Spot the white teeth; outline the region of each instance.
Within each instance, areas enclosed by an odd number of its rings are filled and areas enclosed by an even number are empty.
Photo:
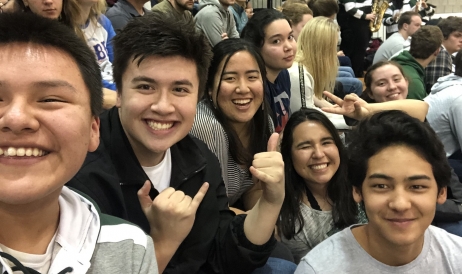
[[[0,149],[0,156],[3,155],[4,157],[13,156],[21,157],[28,156],[28,157],[33,156],[43,156],[47,154],[46,152],[37,148],[27,148],[21,147],[17,148],[13,147],[9,147],[5,149]]]
[[[161,123],[150,121],[148,121],[148,126],[155,130],[165,130],[171,128],[173,125],[173,123]]]
[[[327,167],[327,164],[321,164],[319,165],[312,165],[311,168],[317,170],[323,169]]]
[[[250,103],[251,100],[249,99],[243,99],[241,100],[233,100],[232,102],[235,104],[240,104],[244,105]]]

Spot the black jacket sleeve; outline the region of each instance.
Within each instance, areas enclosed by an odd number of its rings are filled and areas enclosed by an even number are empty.
[[[453,169],[451,167],[451,179],[449,183],[447,192],[448,192],[447,198],[446,202],[440,205],[438,204],[436,209],[436,213],[433,221],[440,222],[456,222],[462,220],[462,213],[460,210],[459,206],[462,200],[462,184],[459,180]]]

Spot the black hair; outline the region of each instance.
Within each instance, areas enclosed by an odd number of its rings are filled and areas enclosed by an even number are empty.
[[[123,85],[122,80],[124,74],[130,62],[137,60],[138,67],[142,61],[149,56],[170,57],[179,56],[194,62],[197,68],[197,76],[199,80],[199,98],[201,97],[205,89],[207,73],[212,55],[210,45],[203,33],[196,30],[193,21],[177,20],[171,15],[157,11],[144,16],[135,18],[130,21],[121,32],[117,34],[113,40],[114,48],[113,77],[119,92],[122,92]]]
[[[337,14],[339,11],[339,6],[336,0],[310,0],[308,3],[309,8],[313,11],[313,16],[315,17],[322,16],[326,17],[330,17]]]
[[[86,87],[89,90],[91,114],[97,116],[102,110],[102,81],[100,68],[96,61],[94,54],[83,40],[78,37],[73,31],[63,24],[55,20],[41,17],[31,13],[4,13],[0,15],[0,45],[12,44],[17,43],[26,44],[31,43],[39,46],[52,47],[64,52],[70,56],[74,60],[78,67]]]
[[[285,127],[281,145],[281,152],[284,161],[285,177],[285,197],[278,222],[278,229],[287,240],[292,238],[303,229],[304,223],[303,217],[300,211],[300,203],[302,203],[304,195],[307,195],[306,191],[307,187],[305,181],[295,170],[292,159],[293,133],[298,125],[306,121],[311,121],[319,123],[330,133],[339,152],[340,162],[338,169],[327,185],[327,196],[332,202],[332,214],[335,227],[342,229],[357,222],[357,206],[353,198],[351,185],[347,183],[347,156],[343,144],[335,127],[329,119],[322,113],[315,109],[301,108],[300,110],[292,114]],[[296,232],[296,228],[298,223],[298,229]]]
[[[401,111],[395,110],[391,110],[377,113],[360,122],[356,129],[350,135],[350,143],[347,149],[349,157],[348,174],[348,179],[352,186],[360,190],[365,179],[368,168],[368,163],[369,159],[387,147],[400,145],[405,146],[413,150],[430,164],[439,190],[448,185],[451,175],[451,170],[446,157],[443,145],[433,130],[429,125],[418,120]]]
[[[247,23],[243,30],[240,37],[250,42],[255,45],[259,49],[261,49],[264,43],[265,39],[265,30],[268,25],[275,21],[280,19],[287,20],[287,21],[291,27],[292,25],[290,21],[284,14],[277,10],[271,9],[263,9],[263,10],[256,12]]]
[[[421,17],[419,13],[411,11],[406,11],[408,12],[404,12],[400,17],[398,21],[398,29],[400,30],[402,29],[404,24],[406,24],[410,25],[413,17],[416,16]]]
[[[266,71],[265,64],[257,48],[249,42],[238,38],[233,39],[227,39],[220,42],[213,48],[213,58],[210,66],[205,96],[205,102],[209,105],[217,119],[223,127],[228,136],[229,144],[229,151],[232,157],[238,164],[250,167],[253,159],[254,154],[261,152],[266,151],[267,147],[267,142],[271,134],[269,126],[269,116],[268,111],[269,107],[263,93],[263,99],[262,106],[257,111],[250,122],[250,132],[249,147],[246,149],[241,142],[236,131],[233,129],[218,103],[214,106],[212,100],[217,98],[212,98],[210,93],[214,90],[216,76],[219,75],[219,82],[215,92],[217,97],[221,86],[221,79],[224,71],[230,58],[238,52],[245,51],[252,55],[258,65],[262,79],[262,90],[265,85],[266,79]]]
[[[455,72],[454,74],[458,76],[462,77],[462,49],[458,51],[456,56],[454,60],[455,68]]]

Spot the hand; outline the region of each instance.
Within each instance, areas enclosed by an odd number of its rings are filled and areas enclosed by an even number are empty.
[[[194,223],[196,212],[206,193],[209,187],[209,183],[204,183],[195,196],[192,198],[186,195],[181,191],[177,191],[171,187],[164,190],[152,201],[149,195],[151,187],[150,181],[146,181],[142,188],[138,192],[138,196],[141,207],[149,222],[151,230],[151,235],[154,241],[168,242],[178,247],[189,233]]]
[[[117,92],[106,88],[103,88],[103,108],[105,109],[109,109],[113,107],[116,103],[117,99]]]
[[[324,91],[324,95],[334,102],[335,105],[331,107],[323,107],[322,110],[326,112],[337,114],[344,115],[357,120],[360,120],[366,117],[370,114],[369,104],[357,95],[353,93],[346,95],[342,101],[342,99],[327,91]]]
[[[399,17],[400,17],[401,14],[400,13],[396,13],[393,17],[393,19],[392,17],[393,22],[397,22]]]
[[[421,7],[425,9],[429,8],[428,7],[427,3],[424,1],[421,2]]]
[[[277,152],[277,149],[279,134],[273,133],[269,139],[267,152],[263,152],[256,154],[249,170],[253,176],[261,182],[261,187],[263,191],[261,199],[263,199],[267,202],[272,204],[281,205],[284,199],[284,164],[281,153]]]
[[[337,56],[345,56],[344,52],[342,50],[337,52]]]
[[[224,40],[229,38],[228,37],[227,33],[222,33],[221,37],[223,41]]]
[[[376,14],[375,13],[371,13],[366,15],[366,20],[372,21],[375,20],[376,16]]]

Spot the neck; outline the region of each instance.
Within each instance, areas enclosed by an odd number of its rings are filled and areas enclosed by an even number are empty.
[[[424,240],[424,235],[413,244],[403,246],[394,244],[379,237],[376,229],[375,229],[369,224],[352,229],[353,235],[366,252],[379,262],[391,266],[400,266],[405,265],[411,262],[422,252]]]
[[[13,205],[0,203],[0,217],[2,227],[0,230],[0,243],[14,250],[31,254],[44,254],[59,225],[59,207],[58,198],[62,188],[60,188],[42,200],[28,204],[22,205]]]
[[[323,184],[308,182],[305,181],[306,184],[308,188],[315,197],[323,197],[323,198],[327,197],[327,184]]]
[[[274,83],[277,77],[281,71],[282,70],[276,70],[266,67],[267,71],[267,80],[272,83]]]
[[[138,2],[135,0],[127,0],[127,2],[129,2],[135,9],[140,15],[144,15],[144,13],[143,6],[145,2],[142,2],[138,1]]]
[[[167,0],[171,3],[175,10],[179,11],[178,12],[182,13],[186,10],[185,9],[181,7],[177,4],[175,0]]]
[[[89,18],[90,13],[91,9],[91,8],[93,4],[89,4],[91,5],[80,5],[81,12],[80,17],[80,25],[84,25],[87,21]]]
[[[451,48],[446,44],[448,44],[448,40],[444,40],[442,44],[442,45],[449,54],[452,55],[454,53],[456,52],[454,51],[449,51],[448,48]]]
[[[409,36],[405,30],[403,29],[402,29],[398,31],[404,39],[405,40],[406,40],[410,37]]]
[[[430,62],[434,60],[435,59],[431,57],[434,57],[432,56],[426,59],[420,59],[416,58],[416,61],[424,68],[426,68]]]

